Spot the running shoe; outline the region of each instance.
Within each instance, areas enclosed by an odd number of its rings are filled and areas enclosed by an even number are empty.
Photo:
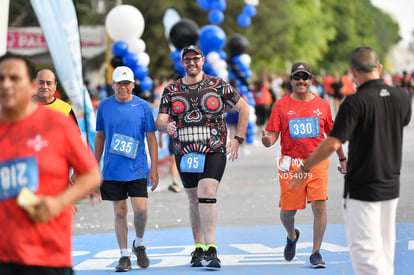
[[[128,256],[124,256],[120,258],[117,266],[115,268],[117,273],[118,272],[126,272],[132,269],[131,264],[130,258]]]
[[[137,259],[137,265],[142,268],[147,268],[150,264],[150,262],[145,250],[146,250],[145,246],[140,245],[142,246],[135,247],[135,241],[133,241],[132,248],[132,252],[136,255]]]
[[[171,192],[177,193],[181,192],[181,189],[177,183],[173,182],[170,186],[169,184],[168,190],[173,191]]]
[[[217,269],[221,268],[221,262],[217,256],[217,251],[215,247],[211,246],[204,254],[204,259],[206,263],[205,267],[206,266],[208,268]]]
[[[293,241],[289,240],[289,238],[287,238],[287,243],[284,250],[284,257],[286,261],[292,261],[296,254],[296,244],[299,238],[300,234],[300,233],[299,229],[295,229],[296,235],[296,239]]]
[[[201,248],[196,248],[191,254],[192,257],[191,262],[191,267],[202,267],[202,261],[204,253],[203,249]]]
[[[325,262],[322,260],[322,256],[321,255],[318,251],[314,253],[310,256],[310,261],[312,269],[313,268],[325,268],[326,266]]]

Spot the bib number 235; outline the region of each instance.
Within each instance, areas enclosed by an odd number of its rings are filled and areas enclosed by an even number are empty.
[[[200,173],[204,172],[205,159],[205,155],[203,154],[192,153],[184,155],[181,159],[180,166],[180,170],[181,172],[194,173]]]

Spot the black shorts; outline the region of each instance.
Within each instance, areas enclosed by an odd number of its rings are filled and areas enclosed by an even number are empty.
[[[115,201],[124,200],[130,197],[143,197],[148,198],[147,183],[147,179],[139,179],[131,181],[103,181],[103,182],[100,188],[101,195],[103,200]]]
[[[30,266],[12,263],[0,263],[0,274],[3,275],[27,274],[34,275],[73,275],[74,273],[72,267],[64,267],[58,268],[54,267],[34,266]]]
[[[176,164],[179,171],[182,182],[185,188],[190,188],[197,187],[200,180],[206,178],[210,178],[215,179],[220,182],[224,173],[225,168],[227,159],[225,153],[216,152],[214,153],[210,153],[206,154],[205,162],[204,171],[203,173],[191,173],[181,172],[179,168],[180,168],[180,162],[183,155],[176,155]]]

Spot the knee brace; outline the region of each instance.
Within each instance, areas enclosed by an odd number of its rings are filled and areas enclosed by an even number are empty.
[[[199,198],[198,201],[200,203],[207,203],[211,204],[216,203],[217,200],[214,198]]]

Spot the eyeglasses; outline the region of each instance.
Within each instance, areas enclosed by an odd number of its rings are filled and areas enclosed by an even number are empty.
[[[51,81],[40,80],[38,81],[39,85],[43,85],[46,84],[47,86],[51,86],[55,84],[55,82]]]
[[[292,76],[292,79],[296,81],[299,81],[301,79],[305,81],[310,79],[313,77],[310,75],[306,74],[300,75],[296,74]]]
[[[185,64],[190,64],[192,60],[193,61],[197,64],[198,63],[201,61],[202,57],[195,57],[193,58],[184,58],[183,61]]]

